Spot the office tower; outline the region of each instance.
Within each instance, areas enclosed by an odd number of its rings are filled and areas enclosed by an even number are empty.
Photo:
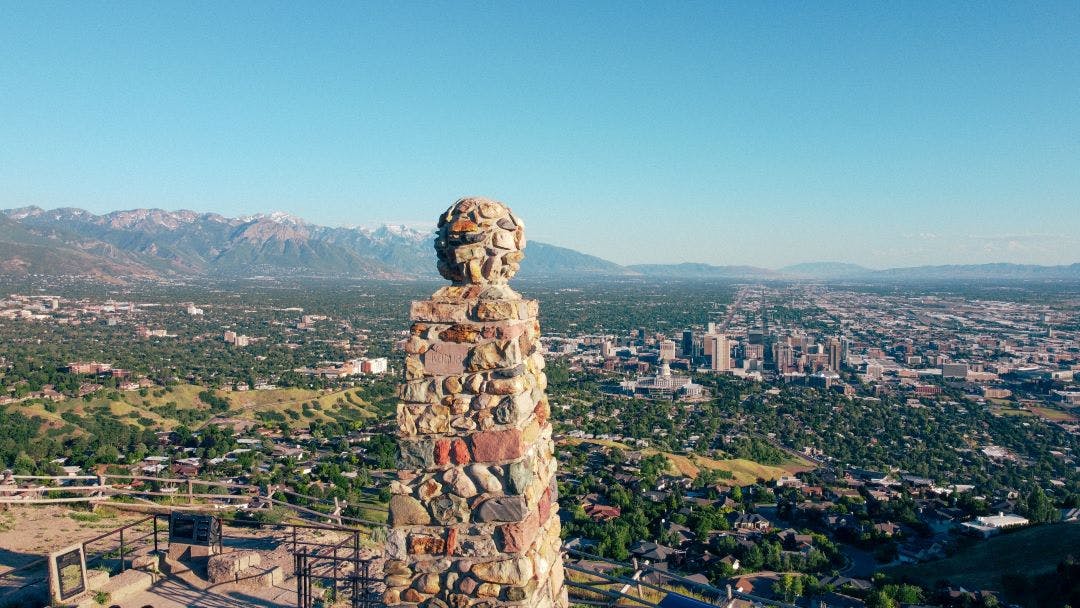
[[[693,358],[695,354],[694,349],[694,341],[693,332],[690,330],[684,330],[682,334],[682,339],[681,343],[682,355],[685,358]]]
[[[961,379],[966,378],[969,368],[967,364],[963,363],[942,363],[942,378]]]
[[[777,343],[776,337],[766,333],[763,336],[762,353],[763,351],[763,363],[766,368],[775,369],[776,362],[776,356],[775,347]]]
[[[794,350],[792,346],[785,342],[777,342],[775,345],[775,353],[774,357],[777,371],[783,373],[791,370],[793,366]]]
[[[659,357],[662,360],[670,361],[675,359],[675,340],[665,339],[660,342]]]
[[[830,369],[834,371],[840,371],[842,362],[842,346],[841,341],[837,338],[831,338],[828,343],[828,364]]]
[[[708,335],[705,340],[706,350],[711,351],[711,369],[715,371],[725,371],[731,369],[731,360],[730,343],[726,335]]]

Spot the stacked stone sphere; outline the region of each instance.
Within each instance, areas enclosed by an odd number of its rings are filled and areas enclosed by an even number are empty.
[[[440,217],[435,245],[440,275],[457,285],[470,284],[505,284],[516,272],[523,257],[522,250],[525,246],[524,225],[505,205],[491,200],[478,198],[467,198],[460,200]]]
[[[412,302],[412,332],[405,345],[406,365],[397,419],[400,449],[398,479],[392,485],[384,598],[387,605],[420,604],[431,608],[503,606],[558,608],[567,606],[560,549],[554,450],[539,337],[537,301],[523,299],[506,284],[518,269],[525,243],[523,224],[500,202],[470,197],[457,202],[440,219],[436,245],[440,273],[454,284],[440,289],[428,300]]]

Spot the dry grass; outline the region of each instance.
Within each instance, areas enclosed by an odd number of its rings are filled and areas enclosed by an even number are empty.
[[[742,485],[753,484],[757,479],[774,480],[783,476],[814,469],[813,463],[800,458],[793,458],[781,465],[775,466],[762,464],[746,459],[712,459],[694,454],[688,455],[680,455],[648,448],[641,451],[646,455],[661,454],[668,458],[670,473],[692,478],[696,478],[702,469],[719,470],[731,472],[734,481]],[[563,441],[569,445],[578,445],[582,443],[590,443],[630,451],[635,449],[624,443],[610,440],[568,438]]]
[[[696,455],[685,456],[665,453],[675,470],[681,474],[695,479],[702,469],[727,471],[732,473],[734,481],[741,485],[748,485],[754,483],[758,478],[770,481],[795,472],[809,470],[813,468],[809,463],[793,461],[782,466],[775,466],[762,464],[746,459],[728,459],[718,460]]]
[[[212,419],[209,406],[201,401],[198,396],[206,387],[185,384],[173,386],[169,391],[159,388],[150,389],[144,397],[137,391],[120,392],[120,400],[108,400],[104,391],[94,395],[87,401],[81,398],[69,399],[49,405],[57,411],[49,412],[42,403],[27,403],[14,405],[27,416],[40,416],[47,428],[60,428],[67,424],[60,415],[66,412],[82,415],[106,407],[115,416],[130,424],[143,425],[139,418],[150,421],[149,426],[170,431],[179,425],[178,420],[156,413],[152,409],[173,403],[178,411],[197,410],[206,412],[206,420]],[[344,405],[361,411],[363,417],[376,417],[377,415],[370,406],[359,397],[355,389],[343,391],[327,392],[295,388],[285,388],[260,391],[228,392],[216,391],[216,395],[229,399],[230,409],[224,416],[255,421],[257,412],[273,411],[286,415],[286,420],[292,428],[306,427],[309,421],[314,420],[325,422],[334,420],[330,413]],[[318,407],[309,408],[313,416],[303,416],[303,405],[312,402],[318,403]],[[301,416],[295,419],[285,414],[290,410]],[[76,429],[75,434],[83,431]]]
[[[579,583],[588,583],[596,589],[613,592],[620,592],[627,586],[621,583],[610,583],[601,578],[576,571],[566,571],[566,578],[571,581]],[[627,587],[625,593],[642,599],[655,605],[659,603],[668,593],[646,586],[640,586],[640,592],[637,585]],[[570,591],[572,606],[575,599],[610,602],[611,598],[603,594],[571,586]],[[700,594],[681,587],[666,585],[659,586],[666,591],[693,598],[706,603],[714,603],[711,599]],[[634,606],[639,608],[644,604],[627,598],[619,598],[613,603],[617,606]]]
[[[1054,408],[1038,406],[1030,406],[1029,409],[1038,416],[1050,421],[1057,422],[1076,422],[1080,420],[1076,415],[1069,411]]]

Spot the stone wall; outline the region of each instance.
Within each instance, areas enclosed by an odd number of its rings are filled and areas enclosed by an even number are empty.
[[[411,304],[412,331],[405,344],[406,366],[397,418],[400,448],[399,479],[393,483],[387,549],[385,602],[389,605],[418,604],[454,607],[508,605],[555,607],[567,606],[561,563],[554,451],[543,359],[539,352],[538,303],[522,298],[505,284],[515,273],[524,245],[523,225],[504,205],[483,199],[462,199],[442,216],[436,245],[440,272],[455,284],[440,289],[429,299]]]

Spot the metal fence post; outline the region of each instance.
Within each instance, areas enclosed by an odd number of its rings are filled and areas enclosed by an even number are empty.
[[[360,567],[360,557],[359,532],[354,530],[353,535],[353,554],[352,567],[353,571],[352,596],[353,607],[356,608],[360,605],[357,601],[361,599],[366,601],[367,581],[365,580],[362,585],[358,585],[358,578],[361,574]],[[364,598],[358,598],[363,589]]]
[[[158,528],[158,515],[156,512],[153,516],[153,529],[154,547],[154,551],[156,555],[159,551]]]
[[[300,555],[294,552],[294,573],[296,581],[297,591],[297,604],[298,608],[302,606],[302,574],[300,564]]]
[[[353,608],[359,608],[362,606],[366,606],[368,597],[367,563],[363,563],[363,574],[364,580],[360,584],[361,569],[358,561],[354,566],[354,570],[352,580],[352,604]]]
[[[120,528],[119,532],[120,552],[120,571],[123,572],[125,571],[125,556],[124,529]]]
[[[308,550],[305,546],[303,550],[303,557],[305,573],[305,597],[306,603],[304,608],[311,608],[312,601],[311,578],[311,573],[308,561]]]

